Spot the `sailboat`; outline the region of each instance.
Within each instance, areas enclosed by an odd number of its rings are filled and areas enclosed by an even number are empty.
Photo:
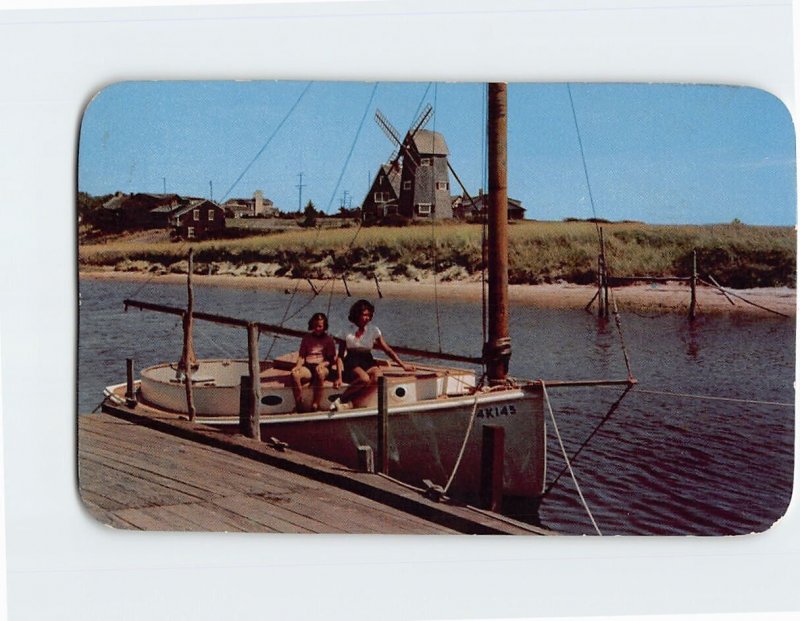
[[[126,299],[125,306],[183,315],[185,335],[184,353],[179,364],[160,364],[142,370],[140,380],[108,388],[104,409],[128,407],[175,413],[232,434],[248,427],[253,435],[353,468],[359,467],[359,455],[366,447],[381,454],[390,476],[410,484],[438,488],[449,497],[472,501],[480,496],[482,473],[486,465],[482,456],[484,431],[488,427],[502,436],[502,496],[536,500],[544,491],[546,471],[545,387],[549,385],[590,385],[598,382],[513,382],[508,373],[512,347],[509,332],[507,202],[506,176],[507,84],[493,83],[488,86],[488,266],[488,336],[480,358],[435,354],[448,365],[418,365],[410,372],[379,359],[383,379],[380,391],[353,403],[353,409],[299,413],[292,394],[290,373],[296,353],[266,361],[258,359],[257,337],[261,331],[299,337],[304,333],[295,330],[193,311],[189,268],[189,305],[186,310]],[[250,344],[248,360],[195,360],[191,348],[191,321],[204,320],[246,327]],[[347,387],[325,386],[324,403],[333,402]],[[473,368],[450,365],[459,362],[484,364],[486,383]],[[428,352],[395,346],[397,352],[425,356]],[[602,383],[631,383],[630,379]],[[389,432],[380,436],[382,423]]]

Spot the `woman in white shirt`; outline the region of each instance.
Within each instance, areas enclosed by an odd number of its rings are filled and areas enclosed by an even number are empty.
[[[350,385],[341,396],[332,403],[331,410],[339,410],[349,408],[354,397],[366,397],[371,392],[377,389],[377,380],[381,373],[372,354],[372,349],[377,348],[382,350],[396,363],[406,371],[413,370],[413,366],[404,364],[383,338],[380,329],[370,323],[374,315],[374,307],[369,301],[361,299],[352,305],[348,317],[351,323],[355,325],[355,330],[348,333],[340,347],[339,356],[344,362],[343,380]]]

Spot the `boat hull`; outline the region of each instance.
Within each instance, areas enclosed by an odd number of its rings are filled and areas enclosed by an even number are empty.
[[[462,370],[440,368],[436,371],[393,376],[391,369],[386,369],[389,418],[388,445],[389,475],[420,488],[426,479],[444,488],[452,478],[447,494],[468,501],[476,501],[480,494],[484,427],[491,425],[504,429],[503,495],[534,498],[543,493],[546,464],[544,408],[541,388],[534,385],[474,392],[474,374]],[[275,438],[288,444],[291,449],[310,454],[357,469],[359,447],[371,447],[377,457],[377,404],[375,394],[354,404],[355,409],[333,412],[297,413],[286,369],[277,368],[273,360],[262,371],[260,416],[261,436],[266,440]],[[247,362],[238,360],[204,360],[193,374],[193,399],[198,423],[210,425],[228,433],[238,433],[241,376],[247,374]],[[142,402],[168,412],[187,413],[185,384],[175,373],[174,365],[159,365],[142,370],[139,392]],[[334,399],[342,390],[327,386],[323,395],[327,401]]]
[[[456,469],[448,494],[466,501],[476,501],[480,494],[482,462],[481,458],[484,428],[490,425],[504,428],[503,495],[533,498],[543,494],[546,465],[545,429],[541,391],[533,389],[514,389],[463,398],[445,399],[388,409],[388,475],[421,488],[425,479],[444,487]],[[308,417],[267,417],[261,424],[262,439],[274,438],[287,443],[293,449],[311,454],[354,468],[358,468],[358,447],[368,446],[377,451],[378,410],[364,409],[360,411],[334,413],[329,415]]]

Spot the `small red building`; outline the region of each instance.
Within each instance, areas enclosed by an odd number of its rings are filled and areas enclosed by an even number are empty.
[[[225,228],[225,214],[223,209],[215,202],[205,199],[201,199],[192,202],[174,211],[171,215],[170,219],[176,235],[185,239],[201,239],[214,236]]]

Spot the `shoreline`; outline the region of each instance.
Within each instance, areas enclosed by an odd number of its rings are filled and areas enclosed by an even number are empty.
[[[727,289],[735,296],[739,296],[759,306],[755,306],[733,296],[734,305],[719,290],[706,286],[697,286],[697,317],[706,314],[719,314],[779,317],[777,313],[794,318],[796,314],[796,290],[787,287],[738,290]],[[347,280],[347,286],[352,297],[379,298],[378,287],[384,296],[413,299],[433,299],[454,300],[481,303],[482,289],[479,280],[436,282],[432,279],[375,281],[374,280]],[[661,283],[657,284],[634,284],[616,288],[612,292],[620,312],[628,311],[687,314],[690,301],[690,287],[682,283]],[[584,309],[596,294],[596,286],[560,283],[535,285],[509,285],[509,301],[541,308],[568,309]],[[336,293],[345,294],[345,286],[342,280],[308,280],[269,276],[193,275],[194,282],[198,284],[251,290],[294,291],[297,286],[300,291],[312,291],[312,284],[319,291],[329,292],[332,284]],[[99,270],[79,270],[79,279],[176,284],[186,283],[186,274],[155,274],[145,272],[122,272],[111,269]],[[596,302],[591,309],[596,312]]]

